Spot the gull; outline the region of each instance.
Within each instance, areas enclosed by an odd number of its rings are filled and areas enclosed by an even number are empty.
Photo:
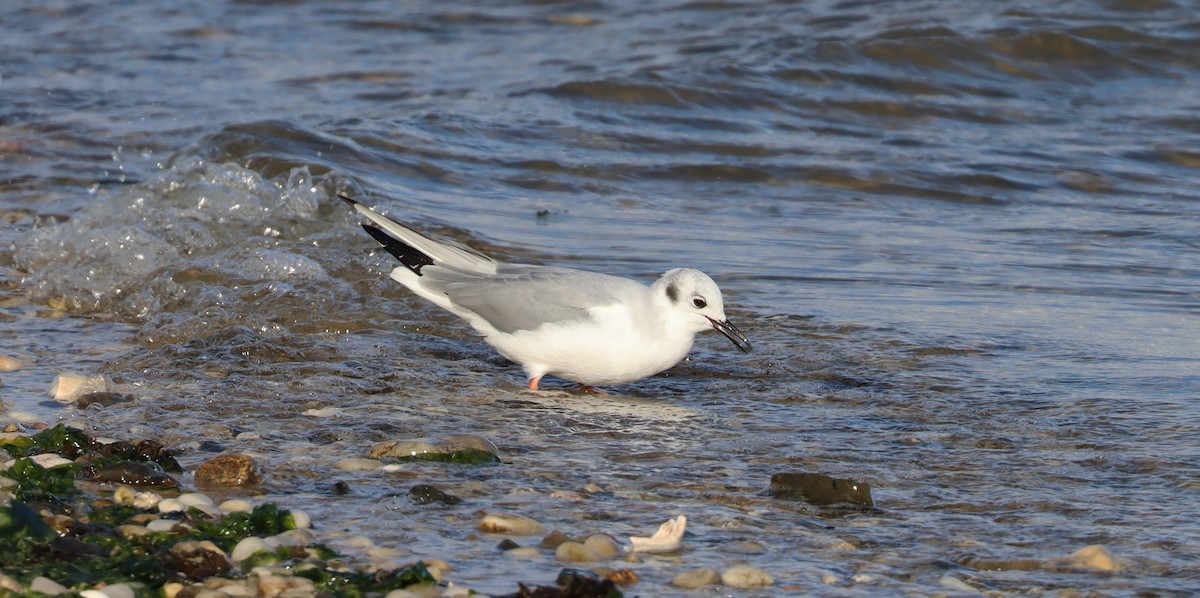
[[[569,268],[506,263],[491,258],[463,244],[427,237],[351,198],[337,196],[372,222],[361,226],[402,264],[390,272],[390,277],[432,303],[464,319],[502,356],[520,365],[527,376],[529,390],[537,390],[541,379],[548,375],[574,382],[591,392],[594,386],[627,383],[653,375],[678,364],[690,352],[696,333],[715,328],[745,353],[751,350],[750,342],[725,316],[721,291],[712,279],[696,269],[680,268],[669,270],[649,286],[627,278]]]

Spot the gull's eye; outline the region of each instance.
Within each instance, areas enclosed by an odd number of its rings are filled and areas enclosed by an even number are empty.
[[[697,308],[705,308],[707,304],[705,300],[701,297],[693,298],[693,305]]]

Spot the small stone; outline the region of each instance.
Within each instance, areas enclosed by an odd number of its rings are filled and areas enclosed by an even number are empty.
[[[147,526],[128,524],[124,524],[114,528],[114,532],[119,536],[128,539],[143,536],[151,532]]]
[[[620,555],[621,549],[614,540],[609,536],[602,534],[595,534],[588,537],[584,542],[584,546],[594,551],[603,557],[607,559],[615,558]]]
[[[190,507],[215,506],[214,501],[206,495],[199,493],[183,493],[178,496],[178,500],[183,504]]]
[[[978,590],[960,579],[951,575],[945,575],[938,579],[938,584],[944,587],[960,592],[971,594],[978,594]]]
[[[477,528],[486,533],[494,533],[520,536],[535,535],[546,532],[544,526],[535,520],[520,515],[503,513],[489,513],[482,518]]]
[[[715,569],[710,567],[703,567],[701,568],[681,572],[675,575],[671,582],[674,586],[689,590],[696,589],[704,586],[721,584],[722,578],[721,573]]]
[[[281,596],[285,593],[297,589],[302,589],[306,591],[308,595],[312,595],[316,592],[313,581],[306,578],[298,577],[287,577],[268,574],[259,574],[257,581],[257,596]]]
[[[5,355],[0,355],[0,372],[7,372],[16,371],[22,368],[25,364],[19,359]]]
[[[381,467],[382,462],[376,459],[356,458],[348,458],[337,461],[334,465],[335,468],[345,470],[366,470],[375,469]]]
[[[375,445],[370,448],[368,452],[368,456],[374,459],[378,459],[390,457],[414,457],[423,454],[437,452],[439,447],[431,443],[423,441],[386,441]]]
[[[539,549],[535,547],[530,546],[528,547],[519,547],[504,551],[503,554],[505,557],[520,558],[537,558],[541,553]]]
[[[556,549],[555,555],[559,561],[571,563],[585,563],[600,562],[607,559],[596,551],[580,543],[573,541],[568,541],[559,545]]]
[[[777,498],[789,500],[801,500],[817,506],[824,506],[842,503],[865,506],[875,506],[871,497],[869,484],[845,479],[836,479],[823,474],[813,473],[781,473],[772,475],[769,494]]]
[[[109,598],[136,598],[134,590],[127,584],[118,583],[116,584],[109,584],[100,589],[103,595]]]
[[[147,523],[146,527],[149,531],[154,532],[172,531],[180,522],[172,519],[157,519]]]
[[[290,509],[288,511],[291,515],[291,521],[292,529],[297,530],[302,530],[311,528],[311,518],[305,511],[297,509]]]
[[[637,574],[632,569],[624,568],[607,572],[603,574],[605,578],[620,586],[630,586],[636,584],[639,580]]]
[[[64,373],[57,377],[49,389],[47,394],[57,401],[65,403],[69,403],[74,401],[84,394],[95,392],[106,392],[110,390],[111,384],[105,376],[87,377],[77,373]]]
[[[555,549],[561,544],[567,541],[570,541],[570,537],[560,531],[557,530],[553,531],[542,539],[539,544],[542,548]]]
[[[175,598],[184,587],[183,583],[175,582],[167,582],[162,587],[162,593],[165,598]]]
[[[168,498],[160,501],[157,506],[160,513],[182,512],[187,510],[187,506],[181,500],[174,498]]]
[[[742,564],[727,568],[721,575],[722,584],[737,589],[745,589],[767,587],[774,583],[774,578],[761,568]]]
[[[259,484],[264,480],[253,459],[247,455],[235,453],[215,457],[201,464],[195,471],[195,480],[198,485],[211,486],[250,486]]]
[[[1109,550],[1104,545],[1090,545],[1080,549],[1064,559],[1065,564],[1071,566],[1096,569],[1103,571],[1120,571],[1120,566]]]
[[[511,539],[506,538],[497,545],[497,549],[501,551],[506,551],[521,547],[520,545]]]
[[[239,541],[232,550],[229,556],[230,560],[236,563],[240,563],[254,554],[258,552],[272,550],[262,538],[254,536],[249,536]]]
[[[30,582],[29,591],[49,595],[57,595],[68,591],[68,588],[48,578],[39,576],[35,578]]]
[[[26,594],[26,589],[18,582],[12,578],[0,572],[0,592],[5,591],[14,593],[18,595]]]
[[[184,541],[176,543],[169,551],[174,563],[174,569],[186,577],[193,579],[201,579],[223,574],[231,570],[231,566],[224,552],[209,540],[202,541]]]
[[[218,506],[219,510],[225,513],[242,512],[252,512],[254,507],[252,503],[241,499],[231,499],[223,502]]]

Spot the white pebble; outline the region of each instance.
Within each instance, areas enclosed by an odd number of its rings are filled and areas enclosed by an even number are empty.
[[[148,522],[146,525],[147,529],[152,532],[156,532],[171,531],[179,522],[174,520],[164,519],[158,519]]]
[[[122,485],[116,488],[113,493],[113,502],[119,505],[126,505],[133,504],[134,497],[137,493],[136,489],[130,486]]]
[[[94,392],[102,392],[111,390],[111,384],[105,376],[88,377],[73,372],[59,375],[49,389],[47,394],[57,401],[65,403],[73,402],[82,395]]]
[[[257,552],[270,550],[270,548],[262,538],[253,536],[249,536],[239,541],[230,554],[230,559],[236,563],[240,563]]]
[[[110,598],[101,591],[97,590],[86,590],[80,592],[81,598]]]
[[[725,570],[721,575],[724,585],[738,589],[745,589],[771,586],[774,582],[774,578],[761,568],[743,564],[741,565],[735,565]]]
[[[311,518],[305,511],[297,509],[289,509],[296,529],[307,529],[311,528]]]
[[[503,513],[489,513],[482,518],[478,525],[479,529],[484,532],[523,536],[528,535],[537,535],[545,532],[544,526],[535,520],[520,515]]]
[[[168,498],[160,501],[157,505],[160,513],[182,512],[187,510],[187,505],[177,498]]]
[[[147,491],[142,491],[135,494],[133,498],[132,504],[136,507],[143,510],[149,510],[157,506],[162,499],[161,497],[155,493]]]
[[[334,464],[335,468],[345,470],[366,470],[379,468],[383,462],[374,459],[358,458],[347,458],[338,461]]]
[[[938,584],[944,587],[957,591],[972,594],[978,594],[978,590],[974,588],[960,579],[950,575],[946,575],[938,579]]]
[[[214,501],[206,495],[199,493],[185,493],[178,496],[178,500],[185,505],[199,507],[203,505],[214,506]]]
[[[252,503],[241,499],[231,499],[225,501],[219,505],[219,509],[224,513],[243,512],[252,512],[254,507]]]
[[[117,584],[109,584],[100,590],[103,595],[109,598],[136,598],[135,592],[133,590],[129,585],[119,583]]]
[[[32,580],[29,587],[29,591],[49,595],[57,595],[68,591],[68,588],[48,578],[39,576]]]

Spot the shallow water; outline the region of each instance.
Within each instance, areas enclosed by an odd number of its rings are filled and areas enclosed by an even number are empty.
[[[112,434],[150,434],[190,450],[180,460],[191,467],[208,457],[200,441],[253,454],[265,464],[268,494],[312,512],[317,523],[455,565],[449,578],[486,592],[512,592],[517,581],[549,583],[559,568],[551,555],[515,566],[474,530],[477,510],[517,510],[567,533],[646,534],[674,514],[690,517],[686,552],[633,565],[641,579],[631,595],[685,595],[666,584],[680,569],[750,562],[777,577],[775,592],[955,594],[949,576],[984,591],[1023,593],[1066,589],[1183,594],[1200,585],[1200,408],[1200,265],[1195,190],[1200,179],[1200,22],[1193,10],[1166,2],[956,3],[524,3],[452,10],[390,3],[38,3],[18,1],[0,9],[7,59],[0,82],[0,195],[6,351],[33,364],[2,377],[8,410],[81,422]],[[335,192],[365,196],[382,211],[503,258],[594,269],[646,280],[680,264],[701,268],[721,283],[730,315],[755,344],[744,356],[717,335],[702,336],[688,363],[604,397],[524,392],[522,376],[455,320],[400,289]],[[337,470],[332,464],[384,439],[435,437],[463,431],[498,444],[508,463],[483,469],[420,465],[394,472]],[[871,482],[878,510],[829,513],[764,496],[772,472],[814,471]],[[131,405],[83,412],[46,402],[43,390],[65,368],[104,374],[140,399]],[[1019,564],[1062,557],[1087,544],[1105,544],[1125,566],[1117,575]],[[416,483],[432,483],[468,501],[454,510],[415,506],[404,495]],[[549,495],[599,486],[577,502]],[[741,539],[762,543],[759,555],[738,552]],[[349,497],[330,492],[334,479],[351,484]],[[337,416],[304,415],[314,407],[338,407]]]

